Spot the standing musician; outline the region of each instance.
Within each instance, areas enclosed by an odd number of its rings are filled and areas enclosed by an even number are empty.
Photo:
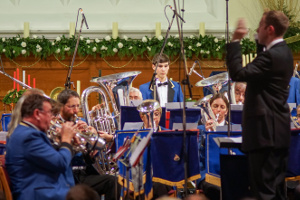
[[[73,159],[72,163],[73,163],[73,168],[77,167],[78,169],[73,171],[75,179],[78,183],[86,184],[94,189],[100,196],[104,194],[106,199],[113,200],[119,199],[115,195],[115,177],[111,175],[105,174],[106,175],[101,175],[96,171],[92,165],[95,162],[94,157],[97,152],[91,152],[89,153],[78,153]],[[74,120],[74,116],[78,114],[79,111],[80,101],[79,95],[74,90],[66,89],[61,92],[58,96],[57,100],[63,105],[59,116],[62,121],[70,121]],[[83,121],[79,120],[76,124],[79,130],[87,128],[94,132],[98,132],[94,128],[89,126]],[[113,140],[113,136],[108,134],[104,132],[99,131],[100,137],[104,138],[107,142]],[[80,169],[82,168],[74,165],[76,163],[84,164],[85,169]],[[118,186],[118,197],[120,192],[120,188]]]
[[[169,70],[169,66],[170,62],[169,58],[166,54],[162,54],[158,61],[159,54],[156,54],[153,58],[152,63],[152,67],[154,71],[157,63],[158,63],[156,79],[155,83],[157,87],[157,99],[160,103],[160,104],[163,108],[167,102],[182,102],[183,100],[183,95],[180,84],[176,82],[169,80],[167,76]],[[150,99],[154,99],[154,90],[152,85],[150,89],[149,90],[150,82],[140,85],[140,90],[142,94],[143,100]]]
[[[75,134],[75,127],[73,122],[68,122],[62,125],[61,134],[61,144],[57,151],[53,148],[46,134],[47,130],[49,129],[52,116],[52,109],[51,100],[39,94],[32,94],[25,97],[21,107],[21,113],[22,121],[14,130],[8,140],[6,147],[6,168],[12,184],[12,194],[14,199],[22,200],[29,199],[58,200],[64,200],[68,191],[74,184],[74,180],[72,174],[71,162],[72,158],[72,150],[71,141]]]
[[[233,81],[242,81],[247,82],[242,124],[242,150],[248,153],[248,167],[250,175],[250,184],[252,193],[257,200],[286,199],[285,192],[285,178],[288,159],[290,139],[290,112],[287,100],[289,93],[289,82],[293,74],[293,56],[283,37],[289,25],[289,18],[279,11],[265,11],[261,19],[257,31],[258,36],[257,47],[257,57],[243,68],[240,41],[248,32],[244,19],[240,19],[234,32],[231,43],[227,44],[227,65],[229,69],[229,73]]]

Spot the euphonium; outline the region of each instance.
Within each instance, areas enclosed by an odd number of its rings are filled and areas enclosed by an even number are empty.
[[[210,106],[210,102],[209,102],[213,95],[211,94],[210,94],[199,100],[195,103],[195,105],[200,106],[201,110],[201,119],[203,124],[205,125],[206,121],[210,119],[214,120],[213,121],[213,128],[212,126],[213,131],[216,131],[216,126],[218,126],[218,123],[216,118]]]
[[[96,134],[95,134],[87,129],[82,131],[77,130],[77,132],[75,136],[78,140],[75,142],[74,138],[72,141],[72,146],[74,151],[79,152],[87,152],[93,150],[101,150],[105,148],[105,141]],[[47,133],[48,137],[53,144],[58,146],[61,142],[60,130],[58,130],[62,128],[62,121],[58,119],[56,119],[51,121],[51,125]]]

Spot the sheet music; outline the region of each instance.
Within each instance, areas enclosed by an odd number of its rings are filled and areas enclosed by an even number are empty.
[[[238,137],[217,137],[213,138],[213,139],[220,148],[220,143],[242,143],[242,136]]]

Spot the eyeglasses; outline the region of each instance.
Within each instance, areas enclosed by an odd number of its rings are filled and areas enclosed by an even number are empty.
[[[41,113],[44,113],[48,115],[48,116],[52,116],[53,114],[51,110],[50,111],[40,110]]]
[[[79,105],[65,105],[70,109],[75,109],[76,108],[81,109],[81,106]]]

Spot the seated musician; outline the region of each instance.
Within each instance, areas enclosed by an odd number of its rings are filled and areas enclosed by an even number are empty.
[[[158,108],[154,111],[153,115],[153,119],[155,126],[156,128],[157,126],[157,131],[167,130],[169,130],[159,125],[162,113],[162,109],[158,101],[150,99],[151,100],[144,100],[142,104],[145,102],[151,102],[155,103],[155,107]],[[150,118],[150,113],[148,112],[143,112],[139,111],[140,117],[144,124],[143,123],[142,129],[150,129],[152,128],[152,124]]]
[[[212,131],[214,130],[216,126],[222,126],[228,124],[227,120],[226,122],[226,117],[228,113],[229,103],[227,99],[223,94],[219,93],[218,93],[211,98],[209,102],[211,108],[212,114],[215,116],[210,116],[210,118],[215,118],[215,120],[213,119],[207,119],[206,121],[205,117],[202,117],[201,123],[204,124],[204,128],[203,125],[198,126],[198,128],[204,130],[208,131]]]
[[[97,151],[91,151],[93,152],[81,153],[81,152],[76,154],[72,161],[73,167],[74,178],[77,183],[85,184],[89,186],[95,190],[100,196],[104,194],[106,199],[114,200],[118,199],[115,194],[115,177],[111,175],[107,174],[101,175],[97,172],[93,166],[95,160],[95,156],[97,156]],[[62,91],[58,96],[57,100],[63,105],[59,116],[62,121],[74,121],[75,115],[77,115],[79,111],[80,99],[79,95],[75,91],[67,89]],[[78,120],[76,125],[79,130],[87,128],[93,132],[97,132],[94,127],[88,126],[84,121]],[[109,142],[113,137],[105,132],[98,131],[99,135]],[[118,184],[118,197],[120,193],[120,189]],[[81,164],[85,166],[77,166]]]
[[[244,82],[235,82],[235,89],[234,87],[235,98],[236,104],[244,104],[245,96],[246,87],[246,83]]]
[[[174,81],[171,81],[167,76],[168,74],[170,61],[168,56],[166,54],[162,54],[158,61],[159,54],[157,54],[153,57],[152,62],[152,67],[154,71],[157,63],[158,63],[156,79],[155,83],[157,87],[157,98],[160,103],[160,104],[163,108],[167,102],[182,102],[183,100],[183,95],[180,84]],[[142,94],[142,96],[144,100],[149,99],[154,99],[154,89],[152,85],[150,89],[149,90],[150,82],[140,85],[140,90]]]
[[[49,200],[51,199],[64,200],[68,191],[74,184],[71,167],[72,151],[71,141],[75,134],[75,127],[73,122],[63,123],[61,131],[61,143],[58,149],[54,149],[47,137],[46,133],[50,126],[50,122],[52,117],[52,104],[51,100],[39,94],[32,94],[24,97],[20,110],[22,119],[22,121],[14,130],[8,140],[6,147],[6,166],[12,185],[12,191],[13,199],[23,200],[30,199],[40,199]]]
[[[144,99],[142,98],[142,94],[139,89],[138,89],[134,87],[130,87],[129,92],[129,100],[140,100]]]

